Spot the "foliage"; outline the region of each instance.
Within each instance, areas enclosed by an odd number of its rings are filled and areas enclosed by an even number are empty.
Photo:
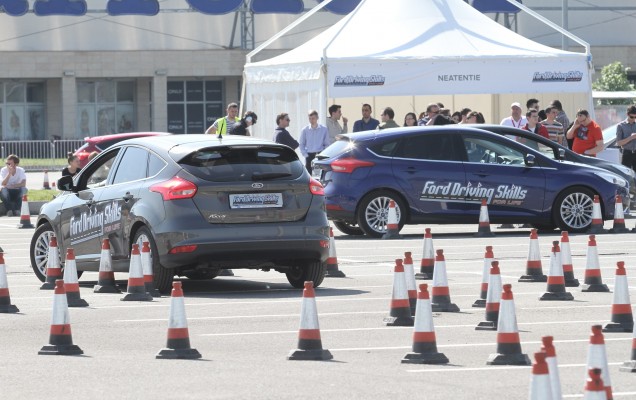
[[[36,201],[42,201],[47,202],[51,200],[60,193],[59,191],[54,189],[50,190],[34,190],[32,189],[27,192],[27,197],[29,202]]]
[[[631,91],[635,90],[634,85],[629,82],[627,75],[629,68],[624,67],[621,62],[617,61],[602,68],[600,78],[593,83],[593,89],[600,91]],[[632,104],[634,100],[632,99],[601,99],[598,104],[605,105]]]

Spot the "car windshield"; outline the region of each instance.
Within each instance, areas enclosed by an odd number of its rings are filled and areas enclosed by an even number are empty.
[[[227,146],[201,149],[190,154],[180,161],[180,165],[189,172],[202,179],[219,182],[254,181],[284,179],[296,179],[302,175],[304,167],[293,150],[285,147],[273,146],[250,146],[246,147],[238,146]]]

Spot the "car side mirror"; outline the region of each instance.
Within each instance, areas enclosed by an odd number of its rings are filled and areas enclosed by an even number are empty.
[[[526,166],[531,167],[535,165],[535,155],[531,154],[526,154],[525,158],[524,156],[524,161]]]
[[[73,177],[69,175],[68,175],[61,177],[57,182],[57,186],[60,190],[65,191],[72,191],[74,188],[73,181]]]
[[[565,149],[561,148],[559,148],[558,151],[559,160],[564,160],[565,158],[566,153]]]

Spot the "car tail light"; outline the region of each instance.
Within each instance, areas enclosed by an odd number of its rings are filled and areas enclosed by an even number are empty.
[[[197,248],[197,245],[182,245],[184,246],[179,246],[172,248],[169,252],[169,254],[190,253],[194,252]]]
[[[324,189],[321,183],[316,180],[312,177],[310,180],[309,188],[311,193],[315,195],[324,195]]]
[[[159,193],[162,195],[164,201],[192,198],[196,193],[198,188],[194,183],[176,176],[171,179],[151,186],[148,190]]]
[[[376,165],[373,162],[360,160],[353,158],[344,158],[331,162],[331,168],[334,172],[349,173],[353,173],[354,170],[361,167],[368,167]]]

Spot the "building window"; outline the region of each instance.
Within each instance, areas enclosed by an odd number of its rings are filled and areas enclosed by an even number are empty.
[[[0,140],[42,140],[46,138],[46,132],[44,123],[45,119],[45,86],[43,82],[0,82]]]
[[[110,134],[131,132],[136,129],[135,106],[135,95],[136,81],[105,80],[99,81],[77,80],[77,87],[78,117],[77,127],[80,137],[105,135]]]
[[[167,84],[167,100],[168,132],[176,134],[185,134],[192,133],[197,134],[204,133],[207,128],[218,118],[224,115],[223,109],[222,92],[222,81],[210,81],[192,80],[190,81],[169,81]]]

